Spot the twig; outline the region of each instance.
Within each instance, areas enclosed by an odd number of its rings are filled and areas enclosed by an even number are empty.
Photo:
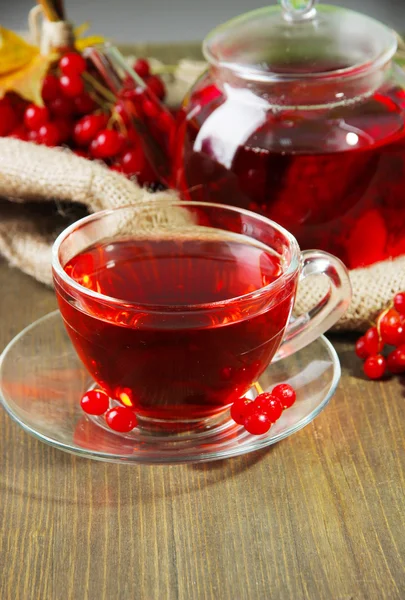
[[[37,0],[40,5],[41,5],[45,15],[48,20],[54,22],[58,21],[63,20],[63,11],[62,0]]]

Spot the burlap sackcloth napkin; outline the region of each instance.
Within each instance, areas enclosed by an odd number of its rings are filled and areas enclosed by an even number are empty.
[[[70,222],[89,212],[126,205],[158,198],[173,198],[173,192],[150,193],[119,174],[111,171],[101,164],[83,159],[64,149],[52,149],[10,138],[0,138],[0,251],[10,264],[46,284],[51,284],[51,247],[56,235]],[[405,256],[351,271],[350,275],[353,288],[353,299],[349,310],[337,325],[337,329],[360,331],[366,329],[377,314],[392,298],[394,293],[405,289]],[[327,291],[327,281],[322,277],[312,277],[301,284],[295,308],[298,314],[312,307]],[[185,91],[190,83],[190,72],[201,70],[201,65],[192,66],[185,64],[186,76],[174,80],[169,88],[169,97],[172,102],[178,99]]]

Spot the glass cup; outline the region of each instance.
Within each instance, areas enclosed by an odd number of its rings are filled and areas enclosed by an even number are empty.
[[[148,202],[100,212],[79,220],[61,233],[54,244],[52,260],[55,289],[65,326],[79,357],[98,386],[103,388],[113,400],[133,409],[137,415],[138,426],[147,429],[192,429],[218,415],[247,392],[272,361],[282,359],[309,344],[338,321],[350,304],[351,288],[347,271],[341,261],[328,253],[316,250],[301,252],[294,237],[279,225],[260,215],[239,208],[203,202],[154,200]],[[307,313],[290,320],[299,281],[309,276],[321,274],[328,277],[330,285],[327,295]]]

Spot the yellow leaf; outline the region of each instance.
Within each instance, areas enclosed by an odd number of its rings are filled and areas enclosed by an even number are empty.
[[[21,68],[28,64],[39,52],[38,48],[30,45],[22,38],[13,32],[0,26],[0,76]]]
[[[75,44],[76,49],[81,52],[86,48],[90,46],[94,46],[99,44],[103,44],[106,41],[104,37],[95,35],[91,36],[89,36],[84,38],[78,39],[76,39]]]
[[[76,39],[80,37],[89,29],[90,25],[89,21],[84,23],[74,28],[74,35],[75,39]]]
[[[41,94],[43,80],[48,70],[50,65],[55,59],[57,55],[51,54],[47,56],[43,56],[38,53],[26,66],[4,75],[0,75],[0,98],[4,96],[7,92],[15,92],[28,101],[41,106],[43,105]]]
[[[85,22],[79,26],[74,28],[75,44],[75,49],[81,52],[86,48],[90,46],[94,46],[99,44],[103,44],[106,40],[103,36],[95,35],[84,37],[84,33],[89,29],[91,23]]]

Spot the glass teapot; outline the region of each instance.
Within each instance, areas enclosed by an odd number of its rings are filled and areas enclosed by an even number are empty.
[[[350,269],[363,266],[405,253],[405,74],[393,61],[398,39],[393,31],[371,18],[345,9],[322,5],[315,6],[313,1],[281,0],[281,6],[269,7],[248,13],[217,28],[206,38],[203,49],[210,66],[186,97],[180,114],[175,147],[173,181],[187,199],[204,200],[239,206],[258,212],[280,223],[295,235],[303,249],[317,247],[338,255]]]

